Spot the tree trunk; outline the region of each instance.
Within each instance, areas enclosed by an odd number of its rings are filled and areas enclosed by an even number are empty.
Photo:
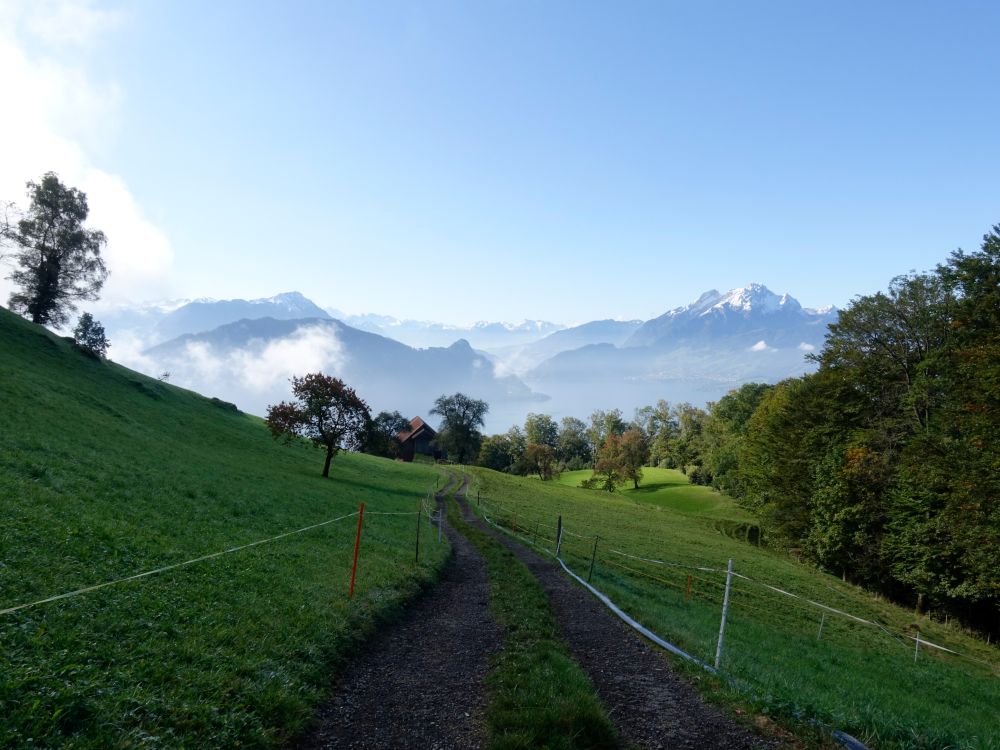
[[[921,616],[924,614],[925,602],[925,593],[918,593],[917,598],[916,604],[915,611],[916,616]]]
[[[329,477],[329,470],[330,466],[334,453],[332,446],[328,446],[323,470],[322,477],[327,478]]]

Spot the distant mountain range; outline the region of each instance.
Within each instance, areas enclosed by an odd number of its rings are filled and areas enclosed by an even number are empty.
[[[585,417],[596,408],[630,410],[661,398],[702,404],[747,381],[773,382],[812,369],[804,355],[821,349],[828,325],[838,317],[835,308],[808,310],[787,294],[779,296],[757,283],[723,293],[711,289],[692,303],[650,320],[598,320],[570,327],[544,321],[526,321],[516,324],[485,322],[463,327],[370,314],[351,316],[320,307],[296,291],[256,300],[198,300],[113,310],[103,319],[113,344],[117,335],[147,342],[144,352],[122,362],[154,374],[169,371],[174,382],[234,401],[246,410],[262,414],[266,405],[288,397],[288,376],[321,369],[347,379],[377,409],[398,409],[408,416],[426,415],[435,397],[458,390],[491,403],[488,429],[501,431],[531,411]]]
[[[699,404],[716,399],[744,382],[773,382],[809,371],[815,366],[804,357],[822,347],[828,325],[838,319],[834,307],[817,310],[805,309],[789,295],[778,296],[759,283],[722,293],[712,289],[687,306],[677,308],[642,324],[619,346],[609,343],[595,343],[556,354],[520,376],[534,390],[553,394],[553,410],[578,411],[588,408],[622,408],[626,411],[662,398]]]
[[[545,397],[534,393],[515,376],[498,376],[489,360],[472,349],[463,338],[446,347],[414,348],[380,335],[361,330],[329,318],[278,320],[269,317],[230,323],[202,333],[184,335],[150,348],[143,355],[158,363],[158,368],[182,375],[186,381],[209,375],[218,380],[216,387],[247,410],[263,413],[267,405],[288,398],[288,376],[318,370],[337,375],[353,386],[375,410],[398,410],[410,416],[426,414],[437,396],[462,391],[495,405],[542,401]]]
[[[474,348],[487,350],[530,343],[564,327],[542,320],[526,320],[516,324],[482,321],[466,327],[450,325],[426,321],[411,320],[373,314],[346,316],[329,307],[327,312],[353,327],[388,337],[415,347],[447,346],[459,339],[466,339]]]
[[[463,338],[476,348],[485,349],[523,344],[535,341],[564,327],[547,321],[527,320],[515,324],[483,321],[466,327],[373,314],[349,315],[334,308],[321,308],[299,292],[280,293],[270,298],[221,300],[207,299],[184,300],[133,306],[123,306],[102,312],[100,317],[107,329],[117,332],[127,330],[151,342],[163,342],[184,334],[208,332],[220,326],[246,319],[253,320],[269,317],[278,320],[298,320],[312,318],[338,319],[354,328],[388,337],[413,347],[437,347],[448,346]]]
[[[672,310],[641,325],[624,343],[629,347],[649,346],[653,347],[674,346],[686,342],[755,337],[757,341],[764,340],[773,346],[803,343],[821,343],[828,323],[836,319],[836,313],[832,307],[819,310],[805,309],[790,295],[778,296],[761,284],[753,283],[745,287],[732,290],[724,294],[711,290],[689,305]]]
[[[100,311],[99,317],[109,334],[117,336],[127,335],[136,337],[148,344],[160,343],[185,334],[205,332],[244,319],[259,319],[267,317],[284,320],[331,317],[329,313],[298,292],[287,292],[272,297],[249,300],[238,299],[228,300],[203,299],[170,301],[131,306],[124,305]]]
[[[555,331],[544,337],[524,345],[503,347],[494,351],[495,359],[505,370],[520,374],[526,373],[547,360],[561,353],[592,345],[603,344],[622,346],[643,324],[642,320],[620,321],[610,319],[589,322],[584,324]]]
[[[194,300],[166,314],[156,325],[155,330],[158,338],[165,341],[188,333],[209,331],[224,325],[245,319],[272,318],[278,320],[298,320],[314,318],[331,318],[328,313],[298,292],[289,292],[266,298],[250,300]]]

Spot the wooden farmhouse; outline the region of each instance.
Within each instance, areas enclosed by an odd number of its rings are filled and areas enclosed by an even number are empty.
[[[410,429],[398,433],[397,438],[401,445],[399,456],[403,461],[413,461],[415,455],[419,454],[436,458],[440,455],[433,445],[433,440],[437,435],[436,431],[426,424],[420,416],[413,418],[410,422]]]

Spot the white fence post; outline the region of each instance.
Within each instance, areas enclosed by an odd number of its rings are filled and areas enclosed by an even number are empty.
[[[721,621],[714,666],[718,670],[720,665],[724,639],[724,634],[727,618],[733,568],[733,560],[729,558]]]

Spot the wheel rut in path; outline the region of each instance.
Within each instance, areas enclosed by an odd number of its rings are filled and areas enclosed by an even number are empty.
[[[555,562],[541,557],[515,541],[485,524],[470,509],[465,497],[468,478],[457,494],[464,518],[500,541],[528,566],[547,594],[563,635],[574,657],[591,679],[610,717],[626,741],[643,748],[742,750],[778,747],[779,743],[758,736],[717,709],[704,703],[694,688],[674,673],[664,655],[615,617],[587,592],[569,579]]]
[[[314,729],[293,746],[298,750],[406,748],[482,748],[488,736],[484,714],[488,698],[482,682],[489,668],[489,655],[501,647],[503,633],[488,612],[489,588],[484,559],[464,537],[446,526],[444,530],[453,546],[454,555],[434,587],[408,608],[402,620],[380,630],[362,653],[337,677],[330,696],[318,710]],[[439,504],[452,483],[436,495]],[[434,544],[432,533],[425,536],[428,544]]]

